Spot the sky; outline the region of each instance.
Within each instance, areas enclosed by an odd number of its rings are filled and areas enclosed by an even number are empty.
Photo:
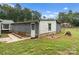
[[[78,12],[79,12],[79,3],[22,3],[20,4],[22,8],[28,8],[39,12],[43,15],[41,16],[46,16],[48,18],[56,18],[56,16],[57,16],[59,12],[68,12],[68,10],[71,10],[75,12],[75,11]],[[14,7],[15,4],[9,4],[9,5]]]

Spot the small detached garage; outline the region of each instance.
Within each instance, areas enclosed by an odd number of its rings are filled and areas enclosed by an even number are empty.
[[[0,20],[0,35],[4,32],[10,32],[11,28],[11,24],[15,22],[11,20],[1,19]]]
[[[26,22],[22,22],[12,23],[11,26],[11,32],[23,35],[24,36],[30,37],[34,37],[38,35],[39,26],[39,22],[37,21],[28,21]]]
[[[40,20],[38,20],[32,21],[22,22],[12,23],[11,26],[11,32],[13,32],[17,33],[17,31],[20,35],[20,33],[24,33],[25,36],[33,37],[37,37],[43,34],[49,33],[53,33],[60,32],[61,31],[61,27],[60,23],[55,20],[51,19],[42,20],[44,19]]]

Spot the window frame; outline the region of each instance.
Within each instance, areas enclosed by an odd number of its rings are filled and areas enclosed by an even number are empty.
[[[8,24],[2,24],[2,29],[5,30],[9,30],[10,25]],[[6,26],[7,26],[7,27],[6,28]]]
[[[51,23],[48,23],[48,31],[51,31]]]
[[[34,30],[35,30],[35,24],[31,24],[31,29]]]

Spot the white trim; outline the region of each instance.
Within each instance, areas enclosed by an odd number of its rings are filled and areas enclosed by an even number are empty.
[[[31,23],[31,37],[35,37],[36,35],[36,29],[35,31],[36,27],[35,23]],[[32,30],[32,24],[34,24],[34,30]]]
[[[2,24],[2,28],[1,30],[10,30],[10,23],[9,25],[8,23],[9,27],[8,29],[5,29],[3,26],[5,24]]]
[[[11,24],[9,24],[9,31],[11,28]]]

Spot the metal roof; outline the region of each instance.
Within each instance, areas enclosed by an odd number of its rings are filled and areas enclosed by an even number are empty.
[[[14,24],[21,24],[32,23],[38,23],[40,21],[38,20],[31,20],[31,21],[19,22],[11,23]]]
[[[6,24],[10,23],[14,23],[14,21],[10,20],[0,19],[0,22],[5,24],[8,23]]]

